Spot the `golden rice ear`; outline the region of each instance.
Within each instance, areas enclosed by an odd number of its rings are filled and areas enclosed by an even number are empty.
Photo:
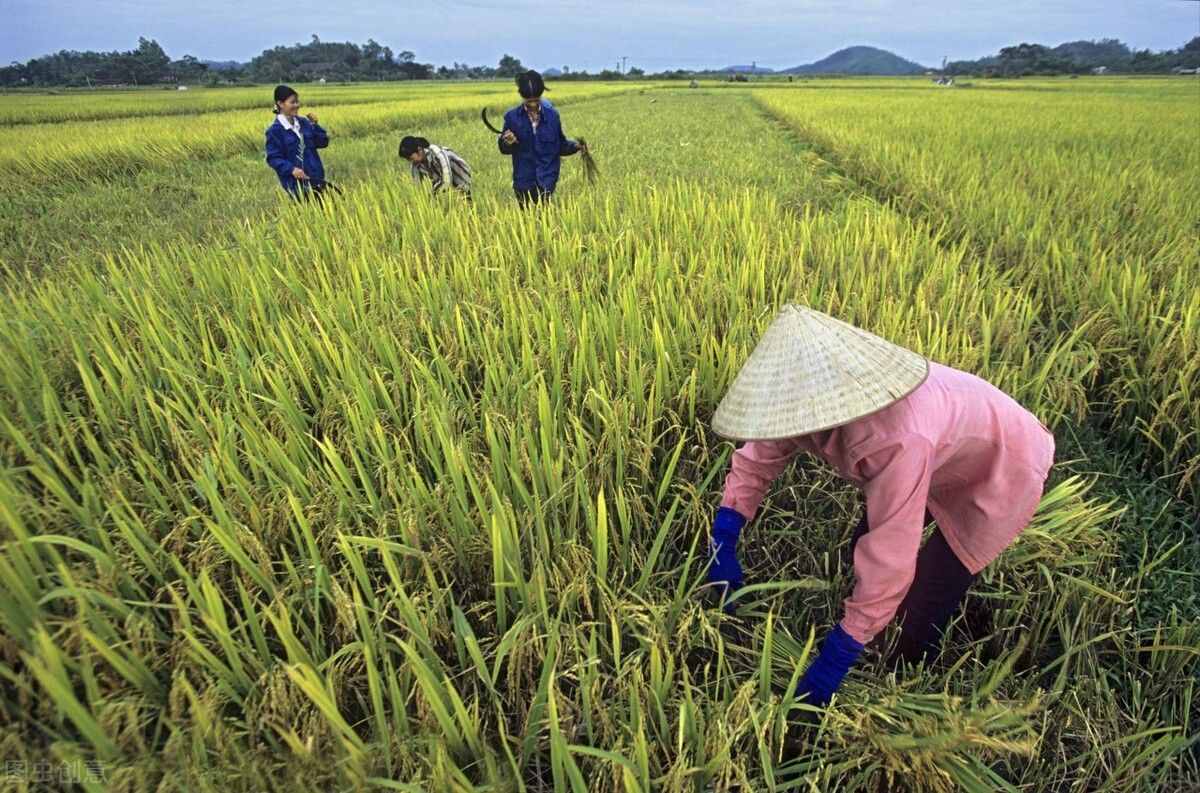
[[[878,411],[907,396],[928,377],[929,365],[925,357],[808,307],[788,305],[782,309],[739,372],[713,417],[713,430],[733,440],[767,440],[793,437],[836,427]]]

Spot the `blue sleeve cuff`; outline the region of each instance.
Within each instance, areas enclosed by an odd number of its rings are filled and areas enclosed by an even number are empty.
[[[735,533],[740,532],[747,522],[745,517],[739,512],[729,507],[721,507],[717,512],[713,523],[714,532],[721,531],[731,531]]]
[[[797,687],[797,696],[802,697],[810,704],[822,707],[828,705],[833,695],[839,688],[844,678],[864,650],[864,645],[853,639],[839,624],[827,634],[819,654],[806,672]]]
[[[842,656],[852,656],[851,662],[855,661],[865,648],[863,644],[857,641],[846,632],[839,622],[829,634],[826,640],[826,645],[832,645],[832,650]]]

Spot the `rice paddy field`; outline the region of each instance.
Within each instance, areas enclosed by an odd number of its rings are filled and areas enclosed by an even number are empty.
[[[993,80],[947,90],[923,80],[809,80],[786,84],[552,84],[567,135],[587,137],[601,172],[590,185],[577,158],[567,159],[553,206],[522,213],[511,199],[509,164],[477,117],[516,104],[509,84],[301,86],[301,99],[333,136],[323,161],[343,194],[325,207],[288,203],[261,153],[270,89],[0,95],[0,263],[0,753],[0,791],[642,791],[1062,791],[1200,791],[1200,289],[1200,81],[1189,79]],[[1055,430],[1059,455],[1034,522],[981,577],[935,663],[899,675],[869,652],[827,711],[805,727],[789,694],[853,582],[848,545],[861,496],[811,460],[800,460],[778,481],[740,545],[753,585],[728,617],[705,599],[707,536],[732,448],[708,429],[717,402],[777,309],[788,301],[811,305],[999,385]],[[395,151],[401,134],[420,134],[463,155],[474,168],[474,203],[414,184]]]

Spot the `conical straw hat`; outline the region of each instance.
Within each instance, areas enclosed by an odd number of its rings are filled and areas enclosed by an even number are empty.
[[[920,355],[806,306],[786,305],[772,323],[736,377],[713,417],[713,430],[733,440],[770,440],[794,437],[833,428],[875,412],[904,398],[928,377],[928,361]]]

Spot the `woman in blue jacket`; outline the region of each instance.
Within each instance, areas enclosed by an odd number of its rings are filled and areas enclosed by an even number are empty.
[[[559,177],[561,157],[586,150],[586,145],[566,138],[557,111],[549,101],[541,99],[545,88],[542,77],[535,71],[527,71],[516,78],[519,93],[523,99],[522,104],[508,111],[504,118],[504,127],[498,141],[500,153],[512,156],[514,191],[521,206],[544,201],[552,195]]]
[[[266,161],[276,173],[283,188],[294,198],[307,199],[311,194],[320,199],[326,185],[323,166],[317,150],[329,145],[328,133],[317,123],[316,116],[310,112],[305,119],[299,116],[300,101],[295,90],[285,85],[278,85],[274,92],[276,120],[266,129]]]

